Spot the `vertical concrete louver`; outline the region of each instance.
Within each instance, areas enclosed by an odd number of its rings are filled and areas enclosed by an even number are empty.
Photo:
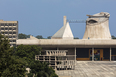
[[[102,13],[98,13],[93,15],[86,15],[89,17],[86,21],[86,29],[84,34],[83,39],[111,39],[111,36],[109,28],[109,20],[110,14],[106,12],[100,12]]]
[[[74,38],[70,27],[69,22],[67,22],[63,27],[54,34],[51,38],[52,39],[73,39]]]

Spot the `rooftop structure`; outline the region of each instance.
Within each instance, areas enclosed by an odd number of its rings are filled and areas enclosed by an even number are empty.
[[[102,13],[98,13],[93,15],[86,15],[90,17],[86,20],[86,28],[85,33],[83,37],[83,39],[111,39],[111,36],[109,28],[109,20],[110,14],[106,12],[100,12]]]
[[[69,22],[67,22],[63,27],[54,34],[51,38],[52,39],[73,39],[74,38],[70,27]]]

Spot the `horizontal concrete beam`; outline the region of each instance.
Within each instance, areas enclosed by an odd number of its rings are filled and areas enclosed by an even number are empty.
[[[88,45],[92,45],[90,46],[97,45],[95,46],[100,45],[111,46],[112,45],[116,46],[116,40],[110,39],[112,40],[90,40],[76,39],[69,40],[59,39],[18,39],[16,43],[18,45],[22,44],[27,45],[38,45],[43,46],[47,45],[45,46],[49,45],[47,46],[52,45],[59,45],[57,46],[61,45],[65,45],[69,46],[67,45],[72,46],[70,45],[77,46],[81,46],[86,45],[84,46]]]

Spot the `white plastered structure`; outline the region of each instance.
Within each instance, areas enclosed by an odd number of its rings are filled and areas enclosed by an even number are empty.
[[[54,34],[51,38],[52,39],[73,39],[74,38],[70,27],[69,22],[67,22],[63,27]]]
[[[111,39],[111,36],[109,28],[109,18],[110,14],[106,12],[100,12],[102,13],[98,13],[93,15],[86,15],[90,17],[86,20],[86,29],[84,34],[83,39]]]

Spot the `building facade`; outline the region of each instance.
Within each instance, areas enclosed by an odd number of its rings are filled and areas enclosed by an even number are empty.
[[[86,21],[86,27],[85,32],[83,38],[84,39],[74,39],[69,23],[66,20],[66,16],[64,16],[64,23],[63,27],[56,32],[51,38],[52,39],[38,39],[32,36],[30,38],[26,39],[18,39],[17,42],[17,46],[21,44],[26,45],[37,45],[41,47],[42,47],[41,55],[37,55],[35,56],[35,60],[45,61],[51,64],[49,65],[51,66],[57,70],[70,70],[75,68],[75,65],[76,61],[116,61],[116,41],[115,39],[111,39],[111,36],[109,28],[109,20],[110,14],[106,12],[102,12],[92,15],[88,15],[87,14],[88,18]]]
[[[8,21],[0,20],[0,33],[8,37],[10,41],[10,45],[12,46],[16,46],[16,41],[18,38],[18,21]]]

